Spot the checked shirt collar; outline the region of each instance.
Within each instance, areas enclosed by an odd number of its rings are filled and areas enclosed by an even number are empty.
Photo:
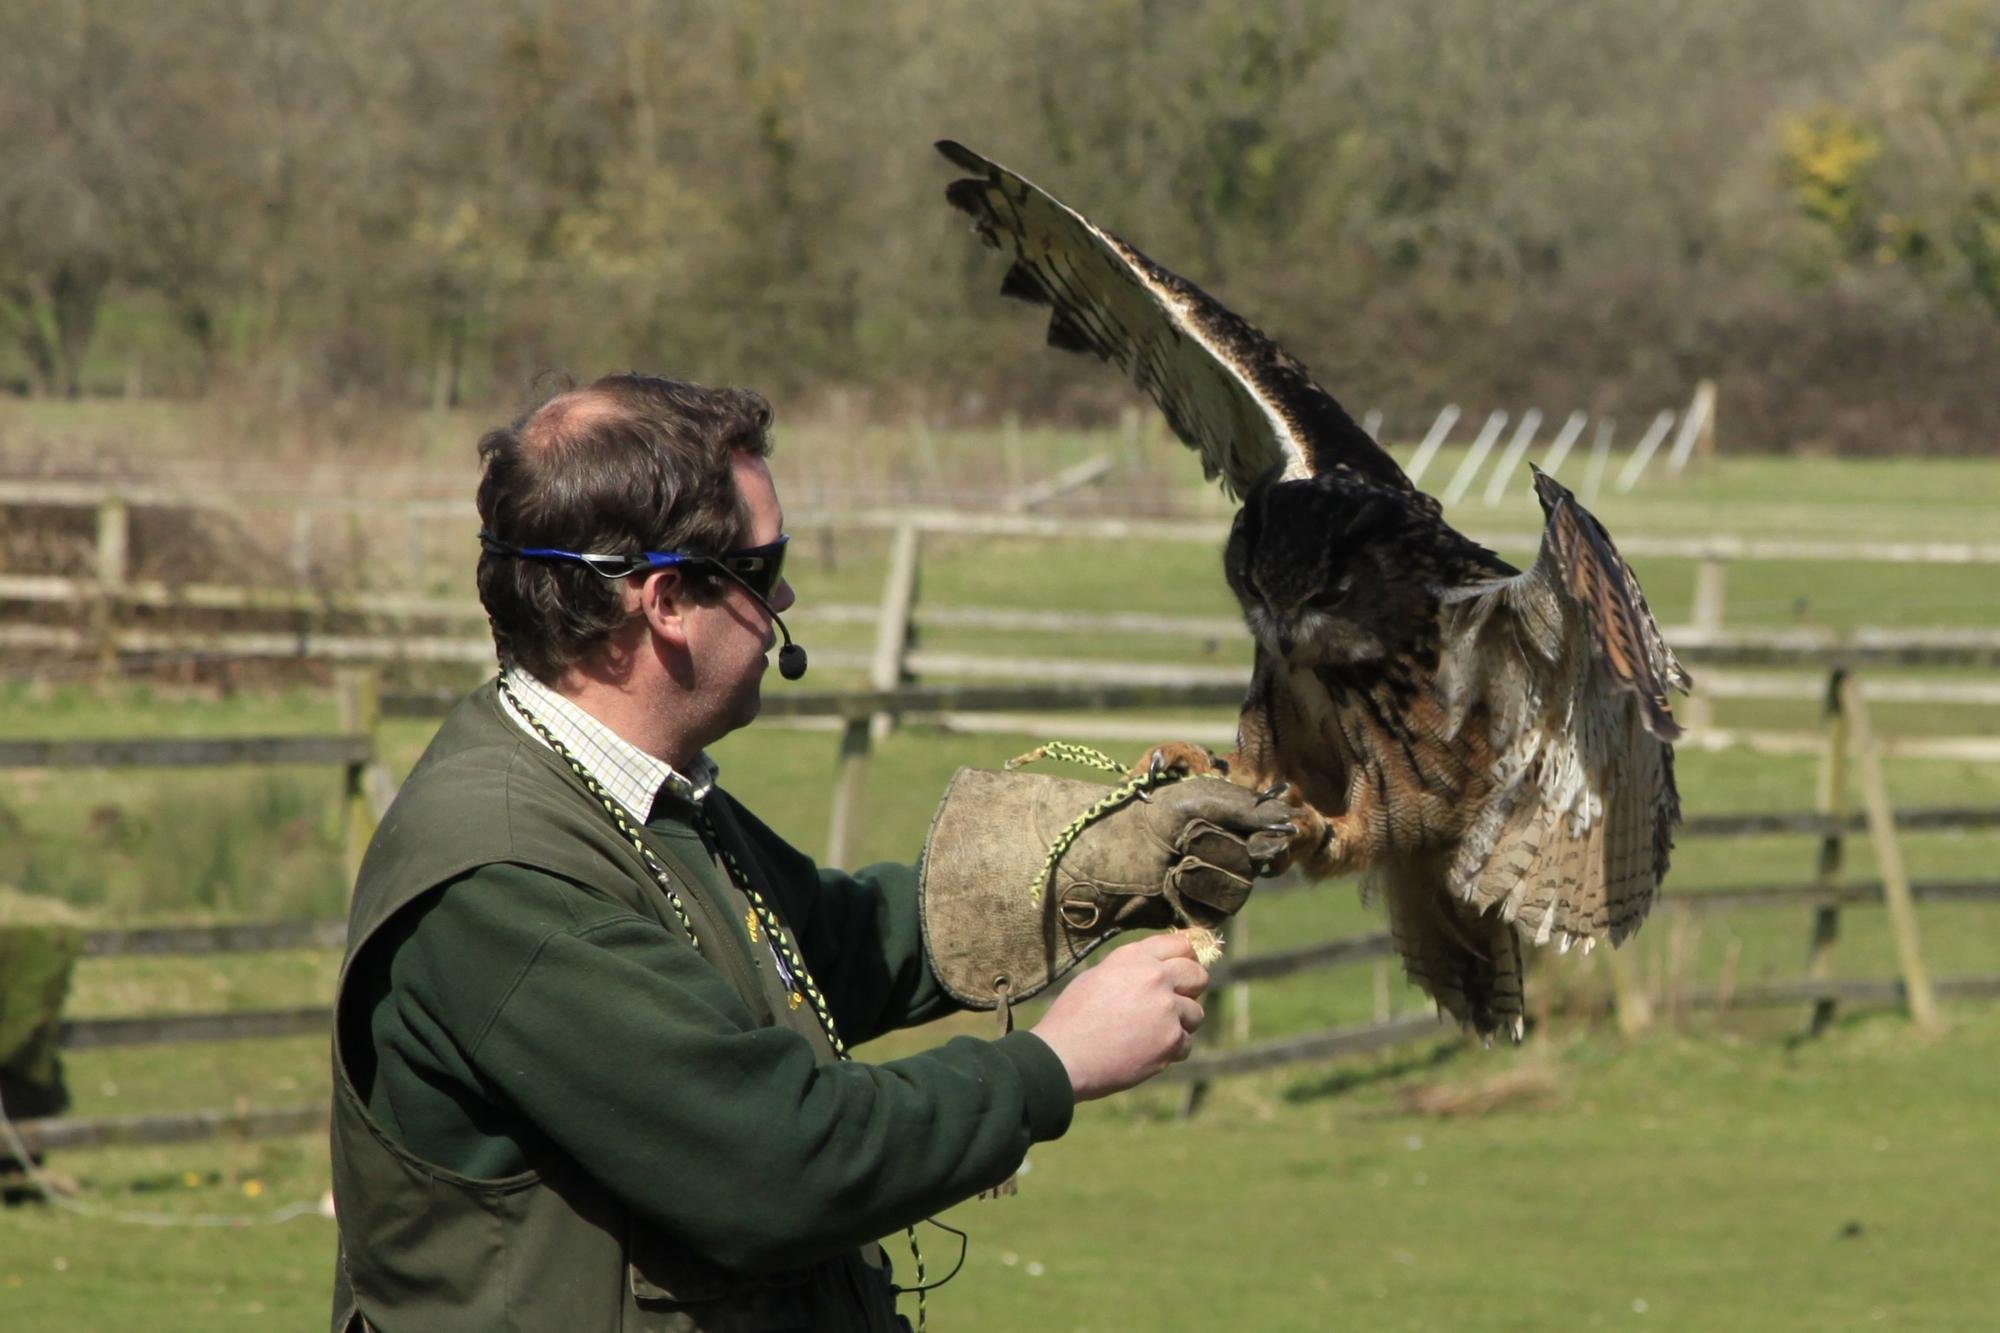
[[[640,823],[647,822],[661,790],[698,806],[716,784],[718,769],[705,753],[699,755],[690,774],[683,775],[666,762],[635,747],[566,698],[515,666],[506,670],[506,683],[601,786]],[[534,731],[502,694],[501,703],[509,718],[545,749],[548,743]]]

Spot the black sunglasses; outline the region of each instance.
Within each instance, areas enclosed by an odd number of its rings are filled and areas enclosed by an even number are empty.
[[[479,535],[480,544],[488,553],[526,559],[578,562],[606,579],[622,578],[666,568],[706,565],[719,568],[760,598],[770,600],[781,581],[788,534],[771,543],[711,555],[686,552],[641,552],[631,556],[576,552],[544,547],[518,547],[500,541],[484,530]]]

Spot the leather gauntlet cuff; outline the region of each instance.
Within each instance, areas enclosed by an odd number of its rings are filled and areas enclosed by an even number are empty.
[[[1056,836],[1110,789],[1098,784],[1024,773],[1002,773],[963,768],[955,774],[932,821],[921,864],[919,886],[921,926],[932,969],[948,992],[959,1002],[975,1009],[994,1009],[1003,998],[1011,1005],[1040,991],[1082,961],[1104,939],[1127,924],[1167,925],[1171,920],[1120,921],[1081,886],[1068,886],[1075,901],[1064,903],[1060,874],[1034,892],[1037,875]]]

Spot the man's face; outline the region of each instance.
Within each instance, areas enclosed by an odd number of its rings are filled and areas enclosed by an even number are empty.
[[[778,637],[769,612],[740,584],[725,577],[718,580],[721,596],[707,605],[689,603],[684,611],[690,655],[703,692],[717,705],[713,718],[723,734],[753,721],[761,706],[761,681]],[[749,521],[742,546],[758,546],[776,541],[783,532],[783,513],[767,463],[761,458],[739,451],[731,457],[733,480]],[[769,600],[776,612],[785,613],[797,600],[789,582],[782,579]]]

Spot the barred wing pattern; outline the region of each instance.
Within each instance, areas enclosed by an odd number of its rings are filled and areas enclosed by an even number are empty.
[[[1047,341],[1058,349],[1089,352],[1123,370],[1159,405],[1177,436],[1200,454],[1208,478],[1221,477],[1230,495],[1240,497],[1260,475],[1279,467],[1286,478],[1308,477],[1335,467],[1350,467],[1381,484],[1413,490],[1398,465],[1288,353],[1212,298],[1021,177],[954,142],[941,140],[936,147],[953,165],[975,174],[947,186],[946,201],[972,218],[983,241],[1013,257],[1001,293],[1052,308]]]
[[[1453,896],[1515,925],[1535,943],[1621,942],[1643,922],[1667,867],[1679,808],[1670,741],[1681,733],[1666,704],[1665,686],[1686,690],[1692,683],[1666,646],[1633,576],[1601,527],[1568,491],[1538,471],[1535,481],[1547,520],[1536,564],[1522,575],[1445,594],[1446,652],[1440,683],[1448,707],[1462,724],[1483,704],[1496,760],[1494,792],[1455,850],[1446,876]]]

